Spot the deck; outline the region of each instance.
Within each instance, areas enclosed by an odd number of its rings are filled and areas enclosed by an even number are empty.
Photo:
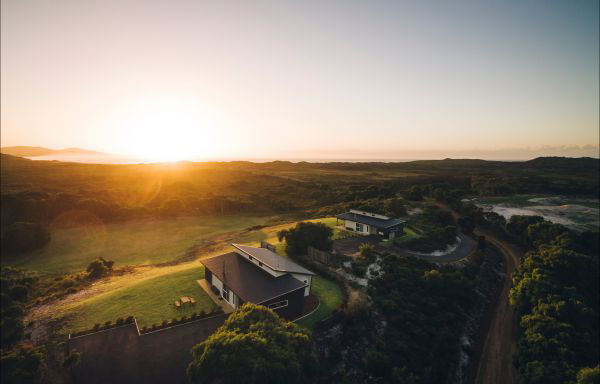
[[[213,301],[217,305],[222,308],[225,313],[228,314],[234,311],[234,308],[227,303],[213,292],[209,283],[204,279],[197,280],[198,284]]]

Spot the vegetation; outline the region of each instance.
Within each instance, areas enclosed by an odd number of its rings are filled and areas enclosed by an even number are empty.
[[[456,243],[457,229],[450,213],[441,210],[437,207],[428,205],[424,209],[422,213],[416,216],[411,219],[412,224],[420,229],[420,235],[417,237],[401,237],[396,240],[396,244],[415,251],[424,252],[431,252],[445,249],[451,244]]]
[[[102,277],[112,272],[112,268],[114,264],[114,261],[108,261],[101,257],[99,259],[95,260],[89,264],[86,270],[90,279],[97,279]]]
[[[194,258],[195,254],[188,253],[197,246],[201,252],[211,245],[212,241],[227,233],[243,231],[250,226],[268,223],[273,217],[255,216],[193,217],[188,216],[169,219],[145,219],[122,222],[106,223],[94,220],[87,221],[71,227],[58,226],[56,223],[52,228],[52,241],[45,248],[15,256],[2,254],[2,264],[21,267],[41,272],[54,274],[76,272],[86,269],[91,260],[101,257],[108,257],[120,266],[150,264],[158,264]],[[240,236],[240,240],[247,242],[264,240],[270,235],[259,230],[248,234],[253,236]]]
[[[246,303],[226,320],[224,325],[204,341],[192,349],[193,360],[188,367],[188,375],[193,383],[303,383],[314,375],[316,366],[313,356],[309,332],[302,328],[281,318],[268,308]]]
[[[68,329],[74,331],[92,328],[97,323],[102,324],[108,321],[114,321],[117,317],[135,316],[140,327],[146,326],[150,327],[154,324],[159,324],[163,321],[184,316],[190,317],[193,313],[202,311],[209,312],[215,309],[215,305],[200,287],[196,281],[204,277],[204,271],[199,264],[193,263],[192,267],[181,271],[170,273],[139,281],[128,282],[128,277],[124,276],[119,284],[105,293],[82,299],[75,303],[68,303],[62,308],[57,308],[60,315],[66,315],[70,319]],[[174,302],[184,295],[194,297],[196,304],[185,306],[179,308],[175,307]]]
[[[21,345],[7,353],[1,355],[1,359],[2,371],[1,375],[3,383],[26,384],[36,384],[41,383],[44,378],[46,369],[45,354],[40,350],[27,345]]]
[[[369,374],[380,378],[386,382],[446,382],[449,365],[455,357],[456,351],[452,346],[457,344],[461,328],[465,318],[465,314],[476,298],[472,289],[474,270],[457,270],[450,267],[439,267],[424,261],[414,258],[399,257],[391,254],[383,254],[382,274],[369,285],[369,292],[376,306],[384,315],[388,324],[383,335],[377,342],[377,351],[371,351],[367,358],[366,367]]]
[[[313,247],[320,250],[327,251],[332,250],[332,240],[333,230],[329,227],[322,223],[301,222],[292,228],[283,230],[277,233],[279,241],[286,240],[286,250],[289,255],[297,256],[298,255],[306,255],[308,251],[308,247]]]
[[[526,228],[524,238],[536,249],[527,253],[520,267],[513,277],[513,287],[510,293],[511,304],[515,307],[520,320],[520,333],[516,361],[524,383],[557,383],[574,382],[580,370],[597,364],[599,357],[598,349],[599,289],[598,254],[588,255],[569,249],[569,241],[562,231],[553,241],[546,243],[549,233],[560,233],[551,225],[543,226],[545,230],[541,230],[540,226],[543,222],[537,222]]]
[[[315,312],[297,322],[300,325],[310,329],[313,329],[316,323],[330,316],[332,312],[340,308],[342,304],[342,294],[339,286],[335,283],[320,276],[313,276],[312,280],[311,293],[319,299],[319,307]]]

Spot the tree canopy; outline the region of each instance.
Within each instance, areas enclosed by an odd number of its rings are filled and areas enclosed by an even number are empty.
[[[303,255],[307,254],[308,248],[310,246],[324,251],[328,251],[332,249],[332,240],[333,230],[329,227],[322,223],[300,222],[295,227],[285,230],[279,231],[277,234],[280,241],[285,239],[287,244],[287,253],[291,255]]]
[[[207,339],[192,349],[193,360],[188,367],[188,375],[193,383],[221,383],[225,384],[244,383],[302,383],[314,373],[315,364],[312,352],[309,332],[295,324],[281,318],[271,310],[263,306],[246,303],[229,317],[221,327]]]

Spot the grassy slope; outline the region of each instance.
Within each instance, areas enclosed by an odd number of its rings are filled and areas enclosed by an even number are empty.
[[[237,216],[225,216],[221,217],[188,217],[160,220],[136,221],[123,223],[99,224],[74,228],[61,228],[53,230],[51,243],[43,249],[14,257],[3,257],[2,264],[26,268],[45,273],[64,273],[84,270],[91,261],[100,256],[115,261],[115,266],[150,264],[156,264],[175,260],[184,256],[188,250],[196,244],[224,233],[236,231],[268,221],[268,217]],[[257,239],[261,235],[257,233]]]
[[[90,328],[96,323],[103,323],[107,321],[115,321],[117,317],[135,316],[140,327],[149,326],[155,323],[159,324],[164,320],[181,317],[185,315],[189,317],[193,312],[208,311],[216,307],[210,298],[200,288],[196,281],[204,276],[204,269],[197,265],[196,267],[174,273],[156,277],[131,286],[126,289],[121,289],[84,300],[71,310],[70,330],[80,330]],[[195,305],[190,305],[177,309],[173,303],[182,296],[192,296],[196,301]]]
[[[340,288],[337,284],[324,278],[319,276],[314,276],[312,286],[311,293],[317,296],[320,301],[320,306],[314,313],[307,317],[298,321],[298,324],[306,327],[312,329],[317,322],[327,317],[337,308],[342,304],[342,297]]]
[[[94,294],[84,298],[59,303],[53,310],[55,318],[67,315],[69,322],[65,326],[66,332],[90,328],[96,323],[115,321],[118,317],[135,316],[140,326],[147,326],[177,317],[212,308],[212,303],[195,281],[204,276],[203,268],[196,260],[171,266],[159,267],[145,266],[128,275],[115,277],[99,282],[94,288]],[[318,321],[326,317],[341,304],[341,293],[338,285],[321,277],[315,277],[312,292],[319,298],[321,305],[318,311],[299,323],[310,328]],[[256,246],[262,239],[276,245],[280,254],[285,254],[285,244],[278,241],[276,235],[277,231],[296,225],[291,223],[267,227],[253,231],[245,231],[218,238],[217,241],[237,242]],[[196,307],[178,311],[172,303],[182,296],[193,296],[197,302]],[[225,243],[222,248],[198,255],[204,257],[221,253],[231,248]],[[335,218],[312,220],[322,222],[328,225],[335,225]],[[336,235],[340,235],[336,229]]]

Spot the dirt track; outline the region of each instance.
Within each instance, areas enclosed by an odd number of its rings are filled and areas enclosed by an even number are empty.
[[[512,360],[516,347],[516,321],[514,311],[509,305],[509,293],[512,273],[519,264],[520,258],[520,250],[495,237],[491,234],[477,229],[475,234],[485,236],[487,241],[496,247],[503,255],[505,259],[505,277],[500,294],[497,300],[488,329],[485,336],[482,352],[478,360],[478,364],[473,382],[477,384],[512,384],[517,382],[517,372]]]
[[[511,285],[511,278],[515,269],[519,264],[522,251],[516,247],[498,238],[489,232],[479,229],[475,229],[474,234],[485,236],[486,240],[501,252],[505,260],[505,277],[488,325],[488,329],[483,333],[484,337],[482,350],[480,355],[475,357],[477,365],[472,382],[476,384],[513,384],[518,382],[518,373],[513,363],[513,355],[516,351],[516,336],[517,326],[515,314],[509,303],[509,292]],[[445,205],[438,202],[430,201],[441,208],[450,212],[456,220],[460,215]]]

